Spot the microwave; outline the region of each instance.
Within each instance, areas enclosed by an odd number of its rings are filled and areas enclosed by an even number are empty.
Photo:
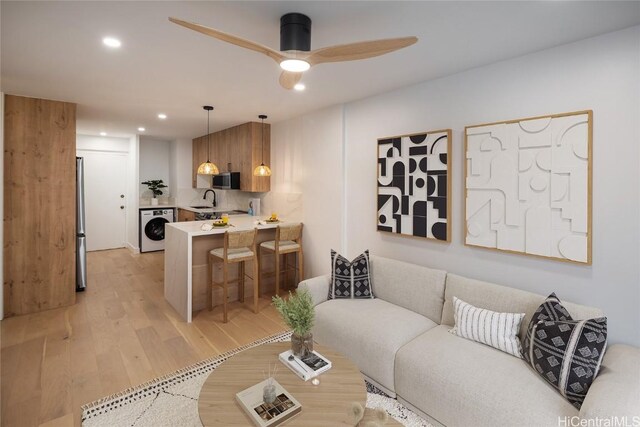
[[[212,177],[212,188],[221,189],[240,189],[240,172],[223,172]]]

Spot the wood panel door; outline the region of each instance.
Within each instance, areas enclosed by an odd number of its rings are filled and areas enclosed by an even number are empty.
[[[86,238],[87,251],[105,250],[125,247],[127,201],[126,197],[127,183],[127,171],[128,155],[124,153],[105,152],[78,150],[77,155],[84,158]]]
[[[76,264],[75,260],[76,230],[76,104],[7,95],[5,99],[4,132],[4,290],[4,312],[6,316],[31,313],[73,304],[75,300]]]

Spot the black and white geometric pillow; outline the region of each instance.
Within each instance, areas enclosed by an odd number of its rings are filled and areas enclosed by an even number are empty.
[[[370,270],[369,251],[367,250],[352,261],[348,260],[331,249],[331,284],[329,290],[328,299],[357,299],[374,298],[371,287]]]
[[[551,293],[547,298],[538,308],[534,313],[528,326],[527,333],[523,340],[522,346],[524,359],[529,363],[531,362],[529,358],[529,353],[532,329],[539,321],[558,320],[573,320],[568,312],[557,297],[555,293]]]
[[[569,318],[568,320],[541,320],[532,325],[527,348],[523,350],[525,357],[538,374],[557,389],[571,404],[580,409],[589,388],[597,376],[607,344],[607,321],[606,317],[583,320],[572,320],[557,298],[552,294],[557,302],[553,305],[559,305]],[[543,308],[543,312],[548,309]]]

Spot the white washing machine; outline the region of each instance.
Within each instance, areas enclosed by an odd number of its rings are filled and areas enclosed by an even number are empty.
[[[174,209],[170,208],[169,209],[149,208],[140,210],[139,233],[140,252],[146,252],[164,250],[165,224],[175,221]]]

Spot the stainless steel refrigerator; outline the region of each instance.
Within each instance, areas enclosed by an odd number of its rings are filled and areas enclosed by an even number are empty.
[[[84,187],[84,161],[82,157],[76,157],[77,180],[76,193],[76,291],[85,291],[87,284],[86,244],[85,227],[85,210]]]

